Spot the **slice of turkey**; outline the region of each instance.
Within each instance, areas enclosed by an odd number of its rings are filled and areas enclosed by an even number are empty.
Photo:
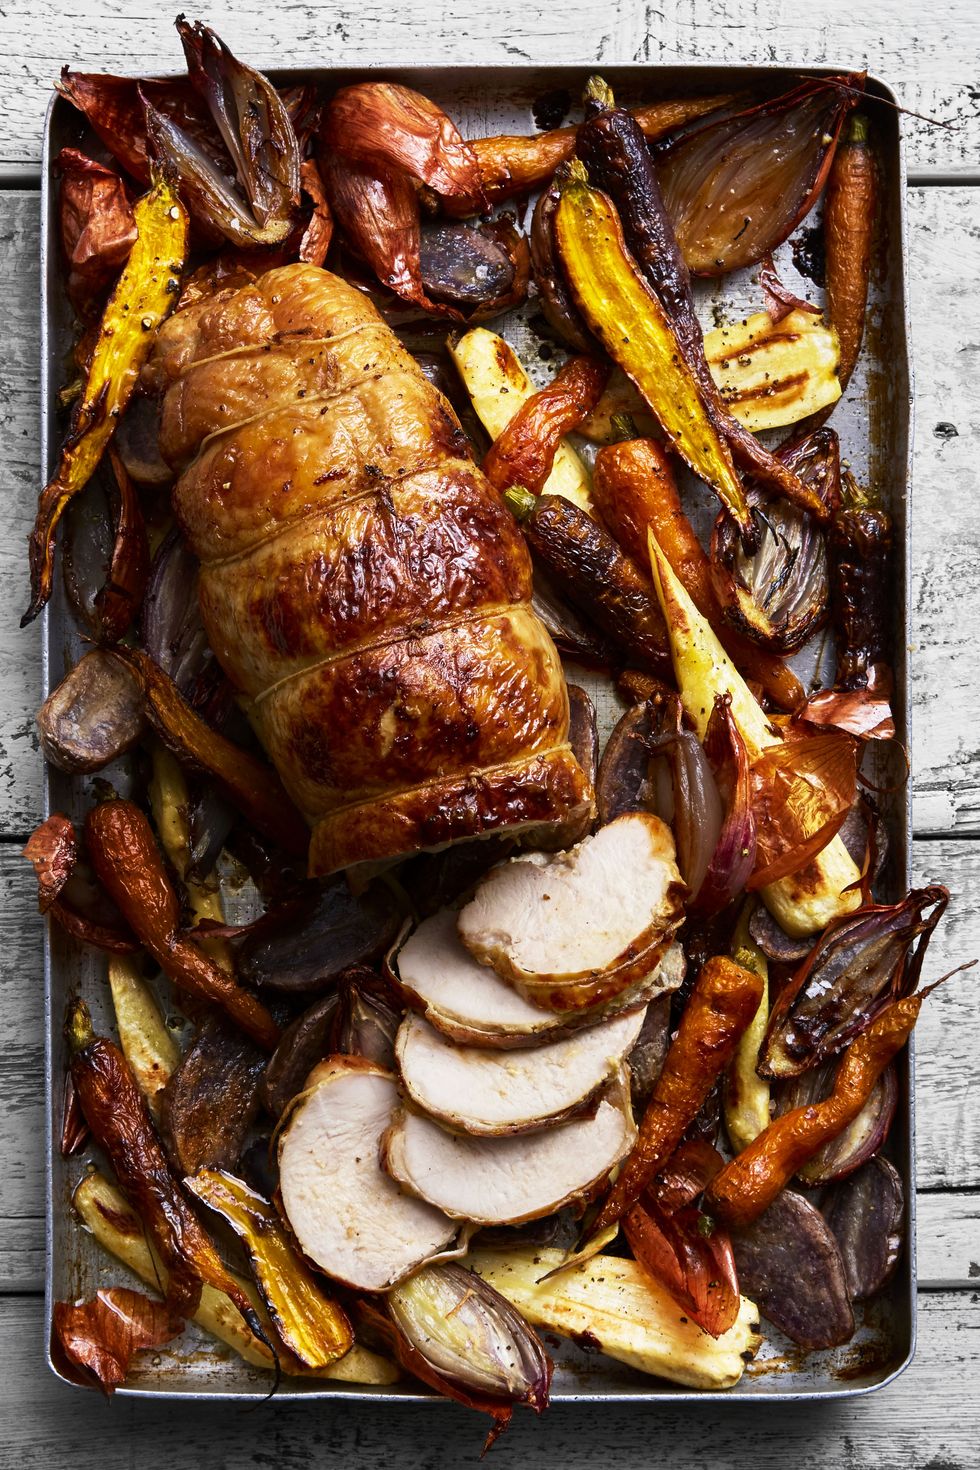
[[[460,1045],[448,1040],[418,1015],[410,1015],[402,1022],[396,1041],[396,1058],[404,1089],[416,1105],[454,1130],[489,1136],[524,1133],[561,1120],[584,1105],[613,1076],[619,1073],[642,1028],[644,1014],[641,1010],[577,1031],[573,1036],[547,1042],[534,1049],[507,1051]]]
[[[625,1079],[622,1075],[603,1093],[592,1116],[577,1117],[536,1133],[490,1138],[450,1133],[431,1117],[407,1107],[396,1115],[382,1142],[381,1161],[390,1174],[412,1193],[451,1216],[481,1224],[512,1224],[539,1218],[571,1202],[588,1197],[632,1147],[636,1136]]]
[[[379,1142],[399,1101],[394,1076],[363,1057],[333,1057],[313,1069],[304,1091],[295,1099],[280,1130],[278,1142],[281,1208],[305,1256],[327,1274],[357,1290],[380,1291],[392,1286],[445,1249],[459,1227],[437,1208],[403,1192],[379,1164]]]
[[[577,1010],[612,999],[653,969],[682,920],[685,886],[676,865],[674,843],[668,826],[651,813],[625,813],[567,852],[554,854],[526,853],[497,866],[478,885],[472,899],[459,913],[458,930],[464,945],[476,958],[519,987],[529,1000],[556,1011]]]
[[[608,1017],[645,1006],[655,995],[678,988],[684,979],[685,959],[680,945],[673,943],[653,969],[604,1005],[560,1014],[532,1002],[493,969],[479,963],[459,941],[456,910],[444,909],[423,921],[388,961],[389,977],[408,1006],[422,1012],[430,1023],[443,1034],[465,1044],[499,1048],[522,1048],[569,1034]]]

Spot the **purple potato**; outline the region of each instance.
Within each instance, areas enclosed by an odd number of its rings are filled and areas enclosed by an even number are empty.
[[[856,1329],[843,1261],[835,1237],[819,1211],[799,1194],[785,1189],[754,1222],[731,1232],[731,1237],[740,1289],[757,1304],[762,1314],[793,1341],[806,1349],[835,1347],[848,1341]]]
[[[884,1158],[876,1157],[836,1187],[824,1206],[825,1219],[837,1241],[843,1262],[848,1291],[853,1302],[865,1300],[880,1290],[894,1273],[903,1249],[905,1234],[904,1190],[900,1176],[892,1164]]]

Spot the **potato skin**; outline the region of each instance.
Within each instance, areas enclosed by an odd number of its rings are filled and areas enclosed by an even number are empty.
[[[224,669],[248,702],[250,716],[287,789],[314,826],[309,865],[312,875],[506,827],[551,822],[591,808],[591,786],[568,746],[568,700],[557,652],[530,606],[531,578],[527,551],[513,519],[468,456],[465,438],[447,401],[427,380],[363,295],[325,270],[299,264],[273,270],[242,288],[222,290],[177,314],[163,332],[147,378],[166,389],[161,428],[161,453],[182,472],[174,491],[175,512],[201,564],[201,607],[209,638]]]

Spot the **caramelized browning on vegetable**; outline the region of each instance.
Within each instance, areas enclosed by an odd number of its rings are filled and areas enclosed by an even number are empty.
[[[915,1025],[926,991],[889,1004],[851,1045],[840,1066],[830,1096],[820,1103],[795,1109],[772,1122],[752,1143],[720,1171],[709,1187],[706,1198],[707,1208],[728,1224],[747,1225],[766,1209],[802,1165],[857,1117],[879,1076],[904,1044]]]
[[[526,194],[546,182],[560,165],[572,157],[575,150],[577,127],[567,127],[530,136],[503,135],[472,140],[471,144],[478,161],[482,193],[488,203],[495,204],[504,199]],[[635,108],[634,115],[647,140],[655,140],[668,132],[731,102],[730,94],[686,99],[666,99]],[[449,212],[474,212],[478,205],[476,197],[462,201],[447,200]]]
[[[119,650],[141,682],[148,717],[162,740],[177,757],[210,774],[228,797],[260,830],[290,854],[303,855],[309,843],[308,828],[273,770],[211,727],[188,705],[173,680],[147,655],[138,649]]]
[[[709,368],[702,331],[696,311],[690,275],[665,206],[653,159],[634,117],[624,109],[615,107],[611,91],[599,77],[591,78],[586,89],[586,120],[578,131],[577,153],[587,166],[592,183],[607,192],[619,214],[627,246],[640,271],[659,300],[675,334],[677,346],[696,382],[705,414],[743,469],[752,471],[769,490],[781,492],[792,500],[807,504],[808,494],[789,466],[758,442],[730,411]]]
[[[848,385],[859,354],[864,331],[878,193],[877,169],[866,117],[857,112],[851,117],[843,141],[838,145],[827,181],[824,215],[827,302],[830,319],[836,329],[840,346],[839,378],[842,390]]]
[[[593,496],[602,517],[628,554],[640,565],[646,565],[648,528],[652,528],[670,563],[700,612],[705,616],[745,678],[762,686],[768,697],[782,709],[793,710],[803,703],[804,691],[795,674],[781,659],[759,648],[727,625],[712,584],[710,563],[684,511],[667,454],[655,440],[642,438],[605,446],[597,453],[593,475]]]
[[[723,957],[712,958],[702,967],[642,1121],[638,1139],[591,1228],[592,1240],[619,1220],[668,1161],[716,1081],[733,1056],[738,1040],[757,1012],[763,989],[760,977]]]
[[[536,500],[529,492],[516,488],[507,492],[507,503],[518,515],[535,558],[573,602],[579,606],[629,657],[657,670],[664,670],[668,659],[663,622],[651,584],[594,519],[562,496],[544,496]]]
[[[484,462],[484,474],[501,493],[518,484],[536,495],[540,493],[551,471],[556,451],[564,435],[577,427],[598,402],[608,378],[608,367],[594,358],[576,356],[563,366],[552,381],[522,404],[501,435],[496,438]]]
[[[555,217],[555,236],[562,265],[582,316],[610,356],[637,385],[677,452],[716,493],[746,534],[751,534],[746,500],[728,448],[706,415],[695,378],[686,362],[669,315],[638,272],[624,242],[621,225],[609,197],[587,184],[580,163],[565,181]]]
[[[50,597],[57,526],[68,503],[85,485],[96,467],[135,388],[141,370],[153,345],[155,332],[174,305],[187,250],[187,215],[171,183],[161,177],[133,208],[137,239],[103,314],[82,397],[74,410],[71,430],[62,450],[56,474],[41,493],[30,548],[32,598],[21,626],[34,619]]]
[[[236,1023],[262,1047],[271,1050],[279,1040],[279,1029],[266,1008],[214,962],[195,943],[180,932],[180,908],[147,819],[132,803],[116,799],[103,803],[89,811],[85,826],[86,844],[96,875],[144,945],[180,989],[221,1006]]]
[[[657,165],[665,199],[685,259],[696,274],[717,275],[753,264],[779,244],[808,213],[825,180],[844,119],[855,104],[855,91],[864,83],[860,74],[846,77],[807,81],[779,97],[738,111],[721,112],[680,134],[660,155]]]
[[[244,1243],[260,1291],[279,1336],[300,1363],[311,1370],[327,1366],[346,1354],[353,1345],[353,1334],[344,1310],[326,1296],[292,1244],[274,1207],[229,1173],[208,1167],[185,1181],[192,1193],[225,1219]]]
[[[76,1381],[89,1385],[94,1380],[107,1396],[126,1380],[133,1355],[144,1348],[159,1346],[173,1339],[183,1328],[183,1320],[164,1303],[150,1299],[143,1293],[127,1288],[116,1287],[97,1292],[95,1298],[81,1303],[55,1302],[53,1310],[53,1331],[56,1344],[78,1374]]]
[[[70,1010],[67,1029],[71,1058],[71,1072],[85,1118],[97,1143],[107,1152],[120,1185],[145,1224],[169,1272],[166,1302],[185,1317],[197,1308],[204,1283],[228,1295],[253,1333],[267,1345],[271,1345],[252,1305],[228,1273],[169,1170],[144,1101],[124,1059],[113,1043],[94,1034],[87,1008],[80,1000]]]

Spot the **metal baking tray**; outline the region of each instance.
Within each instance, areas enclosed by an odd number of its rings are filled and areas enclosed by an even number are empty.
[[[606,1357],[581,1351],[568,1341],[548,1338],[556,1363],[553,1397],[558,1402],[621,1402],[790,1401],[850,1397],[872,1391],[893,1380],[912,1360],[915,1337],[913,1062],[909,1052],[900,1059],[900,1104],[887,1148],[905,1183],[908,1247],[887,1291],[858,1312],[859,1332],[843,1349],[805,1354],[764,1322],[765,1346],[735,1389],[698,1393],[644,1375]],[[843,452],[861,483],[873,485],[894,517],[896,552],[892,612],[896,723],[900,740],[908,747],[909,498],[912,379],[909,344],[904,155],[898,113],[886,104],[873,108],[881,178],[881,227],[864,350],[847,395],[833,413]],[[85,954],[56,929],[45,940],[47,1135],[46,1327],[49,1364],[52,1303],[89,1297],[97,1288],[130,1280],[125,1268],[102,1252],[72,1215],[70,1194],[88,1166],[87,1155],[65,1161],[58,1150],[65,1069],[63,1022],[68,995],[81,992],[90,1003],[97,1027],[112,1031],[112,1015],[101,957]],[[544,94],[565,90],[577,99],[588,74],[586,67],[444,67],[396,71],[335,68],[269,73],[276,83],[313,79],[327,90],[368,76],[405,81],[442,104],[467,136],[534,131],[531,104]],[[48,473],[53,469],[64,426],[56,404],[72,342],[72,317],[63,292],[53,161],[62,146],[93,143],[79,115],[63,99],[51,100],[44,133],[41,253],[41,440]],[[191,1325],[178,1342],[141,1357],[121,1395],[246,1401],[266,1398],[271,1380]],[[618,100],[629,105],[657,96],[791,86],[802,72],[788,67],[604,67]],[[891,852],[879,891],[893,901],[908,889],[911,804],[902,761],[875,748],[870,778],[892,792],[884,800]],[[79,655],[81,641],[65,602],[60,577],[43,620],[43,684],[46,695]],[[440,1401],[406,1383],[382,1390],[317,1380],[289,1380],[279,1389],[277,1399],[361,1399],[379,1402]],[[761,292],[748,271],[698,288],[705,325],[720,310],[727,319],[762,308]],[[63,810],[78,818],[92,799],[88,781],[47,768],[44,811]],[[551,376],[533,328],[533,305],[494,326],[513,342],[534,375]],[[575,671],[595,697],[603,736],[620,713],[610,685]],[[782,278],[802,294],[822,298],[793,268],[788,245],[776,256]],[[869,77],[868,95],[895,102],[887,85]],[[710,522],[709,494],[699,487],[703,530]],[[109,772],[118,788],[125,790],[127,772]],[[800,671],[808,677],[814,668],[813,653]],[[801,74],[830,74],[823,66]]]

